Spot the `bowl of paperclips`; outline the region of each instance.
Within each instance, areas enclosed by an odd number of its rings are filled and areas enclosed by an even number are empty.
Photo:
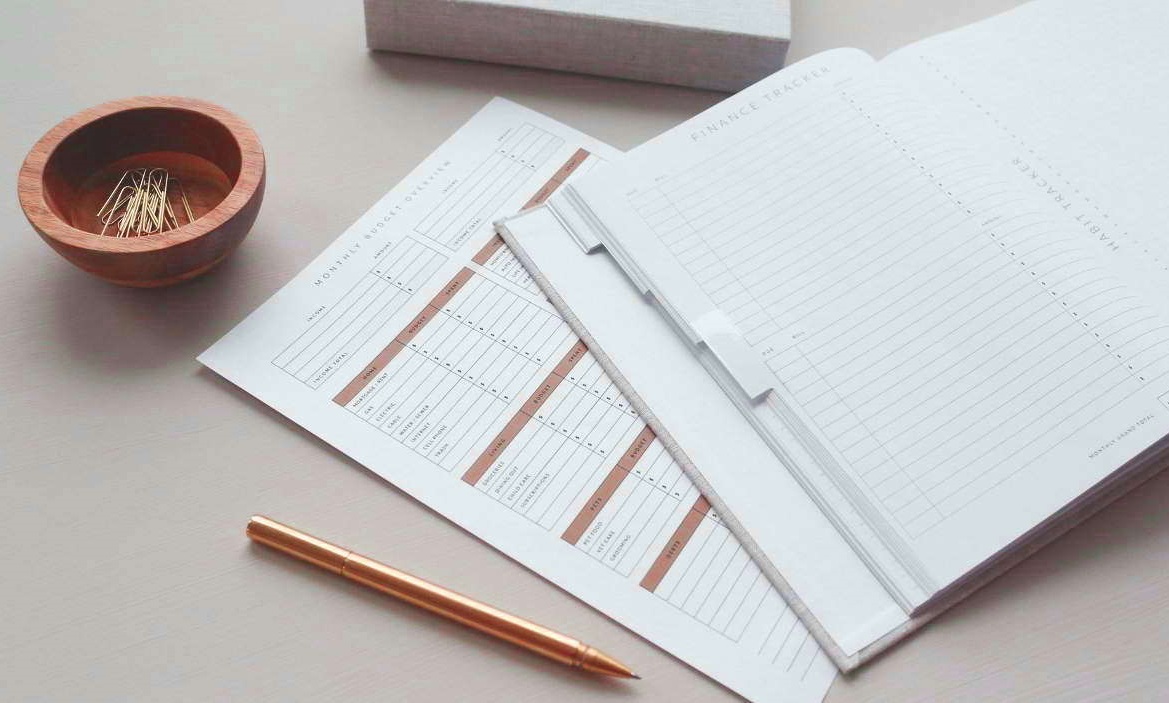
[[[250,231],[262,201],[265,178],[265,158],[257,135],[242,119],[214,104],[184,97],[140,97],[113,101],[86,110],[59,123],[33,146],[19,172],[18,193],[22,209],[32,226],[48,244],[77,267],[113,283],[138,287],[166,286],[201,275],[225,259]]]

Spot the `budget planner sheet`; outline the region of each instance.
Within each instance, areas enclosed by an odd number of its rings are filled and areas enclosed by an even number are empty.
[[[835,668],[785,601],[550,303],[492,228],[492,221],[542,202],[559,187],[619,153],[555,121],[502,99],[492,101],[274,296],[199,358],[201,362],[475,535],[743,696],[755,701],[820,701],[834,677]]]

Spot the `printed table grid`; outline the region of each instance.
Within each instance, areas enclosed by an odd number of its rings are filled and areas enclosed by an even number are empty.
[[[800,109],[799,119],[813,126],[798,140],[772,125],[736,147],[737,152],[661,180],[631,199],[636,210],[696,282],[740,327],[749,343],[767,349],[767,361],[819,429],[852,467],[851,474],[907,533],[921,535],[1056,444],[1049,441],[1061,424],[1091,422],[1090,407],[1131,395],[1155,373],[1165,373],[1169,334],[1084,255],[1077,255],[1050,219],[1037,213],[1006,214],[1020,207],[997,173],[953,146],[906,101],[892,99],[877,86],[865,92],[846,90]],[[823,149],[805,149],[810,140],[826,144]],[[829,202],[849,204],[824,212]]]
[[[515,297],[496,284],[464,268],[349,386],[338,394],[337,402],[423,456],[436,460],[448,472],[461,465],[483,433],[462,429],[495,426],[511,401],[533,382],[544,360],[572,342],[571,334],[559,318],[534,303]]]
[[[452,250],[458,249],[482,225],[499,211],[503,203],[515,195],[532,174],[543,166],[564,143],[563,139],[527,123],[510,131],[490,154],[471,170],[416,227],[414,231]]]
[[[382,330],[385,324],[411,300],[413,294],[446,262],[446,258],[411,238],[405,238],[385,250],[367,274],[360,279],[279,353],[271,363],[311,388],[318,388],[365,344]]]

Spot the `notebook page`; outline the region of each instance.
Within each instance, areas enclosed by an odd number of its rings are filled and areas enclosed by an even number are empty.
[[[820,700],[835,674],[831,662],[730,532],[547,301],[490,226],[492,220],[538,202],[617,152],[543,116],[499,99],[485,108],[284,288],[199,358],[205,364],[476,535],[749,699],[771,700],[778,692],[796,701]]]
[[[1163,317],[1169,304],[1164,292],[1169,282],[1169,238],[1164,235],[1169,209],[1162,192],[1169,177],[1169,143],[1163,138],[1169,106],[1160,87],[1169,83],[1169,68],[1161,29],[1169,24],[1169,5],[1145,0],[1110,6],[1079,0],[1036,0],[1003,15],[910,45],[881,61],[880,73],[911,89],[980,147],[983,157],[997,160],[1020,188],[1053,206],[1048,210],[1068,233],[1083,239],[1131,289],[1142,305],[1117,304],[1087,313],[1113,359],[1159,396],[1160,403],[1149,402],[1150,412],[1100,426],[1098,441],[1067,462],[1100,462],[1111,449],[1111,461],[1124,461],[1160,430],[1151,430],[1139,438],[1138,428],[1164,427],[1154,416],[1164,412],[1164,340],[1165,330],[1147,320],[1149,306]]]
[[[1148,0],[1128,2],[1112,7],[1082,0],[1037,0],[1004,15],[910,45],[881,61],[882,71],[913,87],[929,102],[963,124],[963,128],[1021,176],[1026,185],[1054,201],[1085,236],[1105,239],[1113,244],[1112,251],[1140,260],[1132,275],[1148,279],[1153,291],[1162,291],[1169,282],[1169,241],[1163,224],[1169,220],[1169,204],[1163,196],[1169,161],[1169,143],[1164,137],[1169,118],[1169,101],[1164,100],[1164,86],[1169,84],[1163,28],[1169,25],[1169,4]],[[1035,86],[1042,86],[1040,100]]]
[[[696,144],[692,134],[701,124],[685,124],[646,149],[632,152],[619,174],[583,182],[578,190],[602,213],[614,241],[696,337],[695,320],[715,310],[727,317],[778,378],[775,391],[749,410],[763,430],[798,425],[834,482],[882,532],[902,563],[928,592],[949,584],[1169,431],[1164,403],[1169,338],[1163,318],[1102,257],[1102,246],[1075,236],[1051,203],[1026,191],[951,122],[876,71],[797,102],[771,121],[747,123]]]

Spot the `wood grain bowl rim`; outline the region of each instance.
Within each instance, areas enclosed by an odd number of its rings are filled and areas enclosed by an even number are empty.
[[[30,222],[39,233],[67,246],[91,251],[123,253],[158,251],[196,239],[217,229],[234,216],[253,199],[264,179],[265,156],[257,135],[246,121],[219,105],[198,99],[172,96],[138,96],[105,102],[72,115],[52,128],[33,145],[21,167],[18,178],[18,193],[21,206]],[[120,112],[159,108],[191,111],[213,120],[229,132],[240,151],[240,170],[231,190],[222,201],[195,221],[164,232],[138,237],[116,237],[89,232],[69,225],[57,215],[47,203],[44,190],[44,171],[53,154],[66,138],[96,121]]]

